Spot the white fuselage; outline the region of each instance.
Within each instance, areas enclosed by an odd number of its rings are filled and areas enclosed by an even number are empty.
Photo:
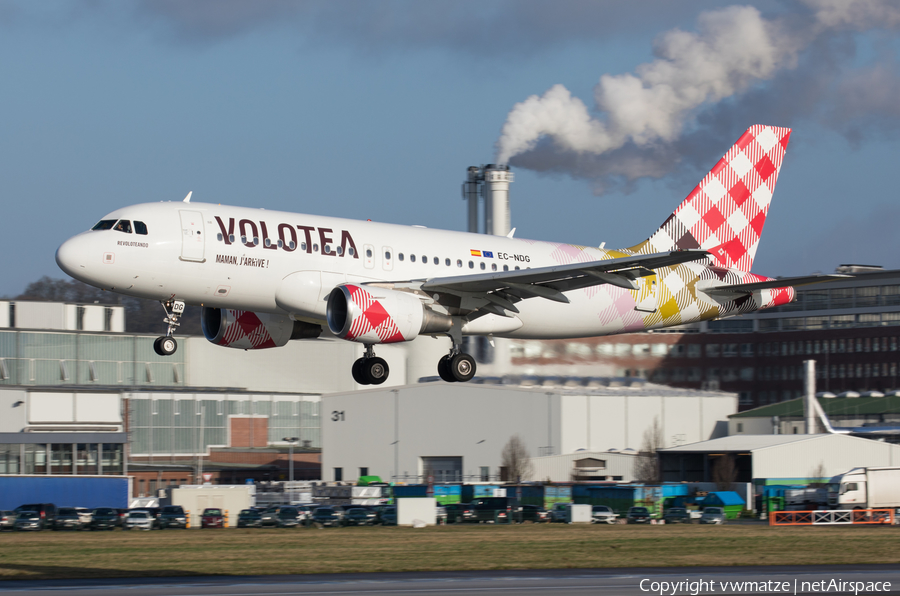
[[[622,254],[601,249],[573,245],[257,209],[198,203],[169,202],[134,205],[111,212],[104,220],[126,220],[146,224],[146,235],[110,229],[84,232],[63,243],[56,256],[61,268],[74,278],[117,293],[157,300],[177,299],[195,305],[286,315],[302,320],[324,322],[327,296],[335,286],[344,283],[397,282],[595,261]],[[567,292],[568,304],[539,299],[521,301],[516,317],[483,316],[465,332],[524,338],[553,338],[584,337],[662,327],[663,323],[646,325],[633,305],[646,295],[656,281],[656,275],[639,279],[640,290],[628,290],[604,284]],[[683,314],[682,323],[702,318],[699,312]],[[699,273],[706,265],[689,263],[683,266]]]

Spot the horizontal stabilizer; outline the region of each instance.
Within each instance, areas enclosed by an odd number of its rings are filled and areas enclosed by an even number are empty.
[[[715,294],[747,294],[759,290],[809,285],[818,283],[838,281],[854,277],[850,275],[834,274],[827,274],[823,275],[818,275],[783,278],[760,282],[755,282],[723,286],[717,286],[706,288],[697,288],[703,292],[710,295]]]

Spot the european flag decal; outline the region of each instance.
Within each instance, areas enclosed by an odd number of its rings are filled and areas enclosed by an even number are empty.
[[[493,252],[491,251],[482,251],[482,256],[488,258],[493,258]]]

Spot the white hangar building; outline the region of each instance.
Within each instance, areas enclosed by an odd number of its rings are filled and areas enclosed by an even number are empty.
[[[713,469],[722,457],[733,457],[736,482],[750,482],[760,479],[784,479],[788,481],[810,478],[814,471],[822,471],[824,477],[831,477],[846,472],[855,467],[879,467],[900,465],[900,445],[838,434],[737,435],[663,449],[658,452],[663,481],[713,482]]]
[[[323,459],[322,466],[323,480],[353,482],[363,475],[379,475],[383,480],[412,484],[426,482],[430,475],[435,483],[486,482],[501,480],[501,451],[512,436],[519,435],[531,456],[549,456],[583,451],[596,452],[641,448],[645,431],[658,421],[664,446],[669,447],[717,438],[727,433],[727,416],[738,411],[736,394],[676,389],[638,382],[627,386],[585,387],[543,387],[529,388],[498,385],[431,383],[323,395],[321,413]]]

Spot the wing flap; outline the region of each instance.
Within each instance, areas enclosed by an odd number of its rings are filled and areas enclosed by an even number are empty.
[[[821,275],[803,276],[798,277],[784,278],[760,282],[755,282],[722,286],[715,286],[704,288],[697,288],[701,291],[709,295],[720,294],[748,294],[760,290],[798,286],[837,281],[852,278],[852,275],[834,274],[825,274]]]

